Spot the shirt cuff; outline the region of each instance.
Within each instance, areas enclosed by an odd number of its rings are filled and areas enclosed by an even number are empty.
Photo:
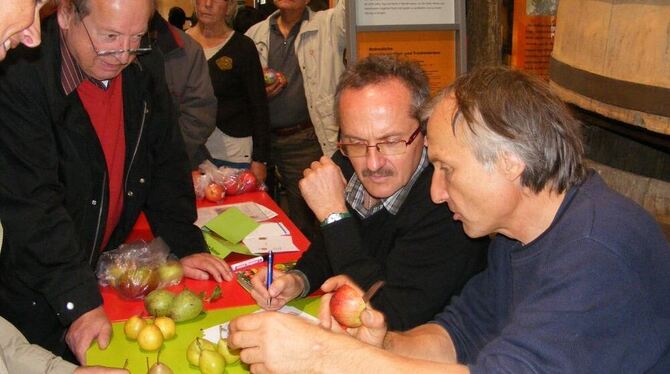
[[[287,274],[294,274],[298,276],[303,282],[303,289],[301,293],[297,298],[304,298],[309,294],[310,288],[310,283],[306,275],[301,271],[297,269],[292,269],[287,272]]]

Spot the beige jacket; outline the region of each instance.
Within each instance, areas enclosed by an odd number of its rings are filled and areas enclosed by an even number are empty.
[[[335,152],[339,129],[334,117],[334,94],[339,77],[344,71],[343,59],[346,42],[345,0],[340,0],[334,8],[317,12],[309,10],[309,19],[302,22],[299,33],[295,42],[295,52],[299,62],[303,76],[305,92],[310,117],[312,121],[324,155],[330,156]],[[263,68],[267,66],[270,32],[269,19],[277,15],[278,10],[265,20],[251,27],[245,34],[255,42]]]
[[[0,374],[71,374],[78,367],[73,364],[68,362],[46,350],[36,345],[29,344],[25,337],[10,323],[0,316]]]

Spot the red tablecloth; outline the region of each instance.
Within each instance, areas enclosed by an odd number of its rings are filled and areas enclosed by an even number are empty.
[[[216,204],[203,200],[197,202],[197,207],[204,207],[237,203],[246,202],[253,202],[263,205],[279,214],[269,222],[281,222],[288,228],[291,233],[294,244],[301,252],[281,253],[275,254],[275,263],[282,263],[297,260],[300,256],[309,246],[309,241],[271,198],[266,192],[255,192],[236,196],[226,197],[221,203]],[[144,310],[143,301],[131,301],[122,299],[114,289],[108,287],[100,289],[104,302],[104,309],[111,321],[117,321],[124,320],[135,314],[141,314]],[[205,308],[209,310],[238,306],[251,305],[255,303],[249,295],[234,279],[233,281],[220,283],[223,297],[211,303],[206,303]],[[186,279],[179,285],[169,289],[177,292],[186,287],[197,294],[202,291],[210,294],[217,284],[215,281],[201,281],[190,279]],[[132,241],[141,239],[150,240],[154,238],[145,216],[141,215],[127,241]],[[229,256],[236,257],[234,253]]]

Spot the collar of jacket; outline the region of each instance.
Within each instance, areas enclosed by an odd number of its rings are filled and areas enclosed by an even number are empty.
[[[184,47],[184,41],[177,28],[171,25],[156,11],[149,25],[149,33],[155,46],[166,55],[173,51]]]

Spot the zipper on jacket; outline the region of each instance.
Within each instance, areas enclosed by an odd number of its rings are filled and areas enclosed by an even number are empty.
[[[143,101],[144,108],[139,132],[133,153],[126,173],[124,185],[124,192],[128,191],[127,190],[128,180],[130,172],[136,156],[142,136],[146,118],[147,113],[148,115],[148,110],[146,101]]]
[[[99,236],[102,219],[102,215],[104,210],[104,193],[106,185],[107,172],[105,172],[103,178],[100,197],[99,199],[100,203],[94,241],[91,250],[89,260],[89,265],[92,265],[92,261],[96,250]]]

